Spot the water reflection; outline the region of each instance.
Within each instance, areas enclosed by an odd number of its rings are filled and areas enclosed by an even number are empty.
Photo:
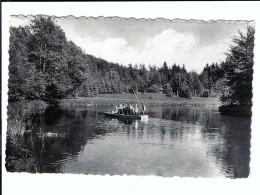
[[[58,172],[73,173],[96,174],[113,174],[176,176],[199,177],[229,177],[233,178],[247,177],[249,173],[250,149],[250,119],[224,116],[220,115],[217,111],[217,108],[189,107],[150,107],[148,110],[149,120],[145,122],[138,120],[120,120],[102,116],[102,112],[110,109],[110,107],[104,108],[76,108],[70,109],[65,109],[49,108],[42,114],[35,114],[34,119],[35,123],[33,133],[34,138],[37,142],[37,133],[42,132],[65,133],[65,139],[47,139],[45,143],[42,155],[39,159],[39,168],[38,172]]]

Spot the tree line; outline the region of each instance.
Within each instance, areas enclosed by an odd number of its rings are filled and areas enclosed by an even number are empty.
[[[204,70],[199,74],[194,71],[187,72],[185,65],[174,64],[169,66],[165,61],[160,68],[150,65],[146,68],[145,64],[123,66],[116,63],[111,63],[104,60],[87,54],[79,47],[71,41],[68,41],[64,32],[57,24],[53,18],[49,17],[38,16],[32,21],[30,25],[23,27],[10,27],[10,46],[9,53],[10,57],[9,72],[9,101],[16,101],[22,99],[34,100],[38,99],[48,102],[54,102],[57,100],[68,97],[81,96],[86,97],[104,93],[127,93],[135,91],[144,92],[157,92],[162,89],[167,96],[192,97],[222,97],[222,101],[225,102],[237,96],[243,96],[240,92],[230,95],[230,92],[235,90],[243,85],[246,94],[244,98],[250,93],[252,79],[243,80],[244,76],[252,75],[252,47],[244,54],[244,50],[239,47],[231,46],[231,50],[227,55],[227,60],[219,63],[206,64]],[[234,43],[241,45],[249,44],[247,38],[250,33],[253,34],[254,29],[250,26],[246,35],[239,33],[240,37],[234,38]],[[236,62],[246,55],[244,60],[246,65],[237,65]],[[249,86],[244,86],[246,81]],[[238,80],[243,83],[238,84]]]

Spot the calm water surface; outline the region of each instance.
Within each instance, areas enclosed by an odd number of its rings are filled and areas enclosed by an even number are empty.
[[[234,178],[247,177],[249,173],[250,149],[250,119],[225,116],[220,115],[217,107],[149,107],[147,112],[149,115],[149,120],[145,122],[139,120],[135,121],[123,121],[103,116],[102,112],[111,110],[111,107],[76,107],[68,109],[58,109],[50,108],[45,111],[45,113],[36,117],[33,136],[37,137],[39,131],[59,133],[65,136],[59,139],[53,138],[47,139],[43,149],[42,157],[39,160],[39,172],[70,173],[96,174],[101,175],[109,174],[112,175],[144,175],[169,176],[204,177],[225,177]]]

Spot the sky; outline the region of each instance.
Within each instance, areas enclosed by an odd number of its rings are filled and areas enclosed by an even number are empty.
[[[169,66],[175,64],[184,65],[188,71],[192,71],[201,72],[207,63],[219,62],[225,59],[225,52],[227,52],[234,36],[238,35],[238,29],[245,33],[248,23],[245,21],[206,21],[184,20],[145,19],[105,18],[101,17],[97,18],[85,18],[64,17],[60,18],[55,18],[56,22],[64,31],[68,40],[70,40],[80,47],[88,54],[105,59],[110,62],[118,63],[123,65],[134,64],[145,64],[146,66],[153,65],[161,67],[165,61]],[[28,25],[34,16],[12,16],[9,25],[15,27]]]

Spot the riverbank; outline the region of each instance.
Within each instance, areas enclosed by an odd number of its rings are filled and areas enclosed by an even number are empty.
[[[203,106],[220,106],[220,102],[218,98],[192,98],[190,99],[186,98],[172,97],[168,97],[164,94],[150,93],[146,93],[144,94],[137,94],[137,96],[140,102],[145,104],[148,106]],[[92,97],[81,97],[74,99],[62,99],[60,102],[60,106],[105,106],[112,105],[121,104],[125,103],[138,104],[138,102],[134,94],[128,93],[124,93],[126,94],[100,94],[96,96]]]
[[[34,144],[30,136],[32,136],[31,132],[33,124],[31,120],[30,115],[34,113],[40,113],[44,112],[48,105],[48,104],[44,102],[39,100],[30,101],[24,100],[14,102],[9,102],[8,107],[7,131],[6,158],[6,164],[5,164],[7,171],[12,172],[25,172],[29,171],[36,172],[38,166],[36,162],[38,154],[34,148]],[[38,143],[43,143],[42,141]]]

